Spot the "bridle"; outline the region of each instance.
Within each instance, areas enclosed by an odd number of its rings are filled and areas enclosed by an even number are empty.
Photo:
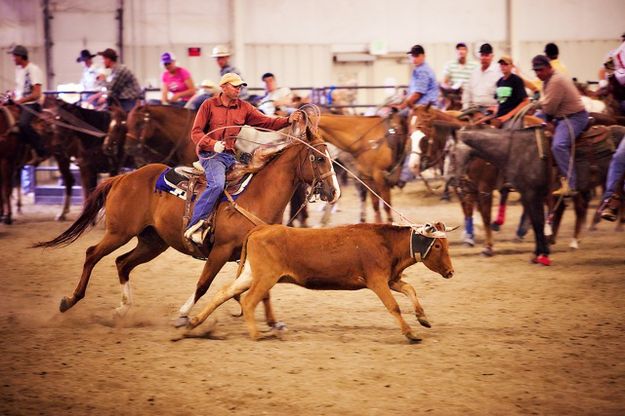
[[[109,124],[109,131],[103,142],[103,153],[108,156],[112,156],[116,154],[116,150],[125,135],[128,135],[127,126],[127,114],[120,110],[120,111],[111,111],[111,120]]]
[[[157,156],[159,163],[169,164],[177,152],[184,144],[184,140],[172,141],[172,148],[164,157],[162,153],[147,143],[148,135],[152,133],[150,130],[150,124],[154,119],[147,106],[142,107],[140,110],[143,117],[143,123],[141,127],[141,133],[138,139],[135,134],[134,134],[129,130],[127,134],[128,137],[138,142],[138,148],[141,155],[145,153],[146,151]],[[190,120],[192,123],[192,112],[188,112],[186,125],[188,125]]]

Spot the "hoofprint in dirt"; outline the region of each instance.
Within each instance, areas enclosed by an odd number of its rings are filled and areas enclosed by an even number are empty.
[[[131,278],[135,303],[125,319],[115,320],[113,310],[119,303],[121,292],[113,259],[136,244],[136,240],[108,256],[95,268],[86,299],[65,314],[58,313],[58,301],[72,290],[79,277],[86,249],[102,236],[101,224],[70,247],[51,250],[28,249],[30,244],[57,236],[70,223],[55,223],[51,214],[58,208],[27,205],[11,227],[0,227],[0,281],[4,298],[0,305],[0,414],[200,414],[390,415],[411,412],[434,414],[623,414],[625,410],[625,360],[621,359],[625,340],[625,284],[624,233],[613,233],[613,225],[600,223],[598,231],[586,233],[580,250],[571,252],[566,243],[572,232],[572,215],[566,215],[558,244],[553,248],[551,268],[528,263],[533,239],[518,244],[513,240],[521,206],[513,202],[502,230],[496,234],[497,254],[491,258],[480,257],[479,248],[463,247],[460,234],[449,233],[456,276],[444,281],[418,263],[407,270],[406,280],[414,286],[433,326],[430,330],[417,326],[409,300],[399,293],[395,296],[407,320],[415,325],[424,342],[412,346],[397,336],[396,324],[372,292],[312,291],[290,285],[277,285],[271,292],[277,317],[289,325],[284,338],[250,342],[236,304],[230,301],[215,312],[215,319],[189,335],[171,328],[170,321],[195,285],[203,263],[170,250],[156,260],[136,269]],[[437,196],[427,196],[419,184],[410,184],[401,192],[393,193],[394,206],[414,221],[440,220],[454,226],[463,219],[458,202],[440,203]],[[354,188],[346,188],[331,224],[357,223],[359,208]],[[226,265],[205,298],[235,276],[236,264]],[[310,220],[314,225],[322,214],[312,207]],[[79,215],[75,207],[69,218]],[[260,307],[256,319],[263,319]]]

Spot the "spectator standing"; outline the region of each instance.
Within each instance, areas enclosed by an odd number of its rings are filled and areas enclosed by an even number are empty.
[[[104,64],[106,68],[111,70],[110,81],[106,81],[105,77],[102,73],[98,76],[98,80],[104,83],[107,90],[109,105],[112,101],[117,102],[127,113],[135,106],[136,101],[143,97],[143,92],[134,74],[125,66],[117,62],[118,56],[115,50],[109,48],[97,54],[103,57]]]
[[[234,73],[241,76],[241,72],[235,67],[231,65],[230,61],[231,53],[229,47],[225,45],[218,45],[213,48],[212,52],[212,56],[216,61],[219,67],[219,76],[222,77],[227,73]],[[248,97],[248,92],[246,86],[243,86],[240,92],[239,98],[246,100]]]
[[[468,49],[465,43],[461,42],[456,45],[456,52],[457,58],[447,63],[444,68],[443,73],[444,78],[443,83],[443,87],[456,89],[463,88],[467,83],[472,73],[478,66],[476,62],[467,59]]]

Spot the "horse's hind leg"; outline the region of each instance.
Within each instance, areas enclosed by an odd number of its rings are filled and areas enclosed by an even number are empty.
[[[66,215],[70,212],[70,207],[73,188],[75,181],[70,169],[70,162],[69,158],[62,156],[56,156],[57,163],[59,171],[61,174],[65,188],[65,192],[64,196],[63,207],[60,213],[56,217],[56,221],[63,221],[66,219]]]
[[[113,234],[107,231],[101,241],[97,244],[88,248],[86,252],[86,257],[81,278],[71,297],[63,297],[60,304],[60,311],[65,312],[85,296],[86,289],[94,266],[104,257],[128,242],[132,236],[127,235]]]
[[[116,260],[116,264],[120,283],[122,286],[122,295],[120,307],[116,308],[117,315],[124,316],[132,304],[131,288],[129,280],[129,274],[137,266],[148,262],[155,258],[169,247],[152,228],[146,228],[138,237],[138,244],[133,250],[120,256]]]

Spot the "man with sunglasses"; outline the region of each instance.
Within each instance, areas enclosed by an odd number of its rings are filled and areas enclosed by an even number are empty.
[[[242,126],[246,125],[274,130],[278,130],[300,120],[301,112],[294,112],[288,117],[270,117],[265,115],[248,102],[241,100],[239,96],[242,88],[247,85],[236,73],[227,73],[222,76],[220,83],[221,93],[207,100],[200,106],[191,131],[191,139],[196,145],[197,152],[206,177],[207,186],[196,202],[193,215],[183,236],[196,244],[201,245],[205,237],[205,221],[213,210],[225,186],[226,171],[236,162],[234,153],[236,138]]]

